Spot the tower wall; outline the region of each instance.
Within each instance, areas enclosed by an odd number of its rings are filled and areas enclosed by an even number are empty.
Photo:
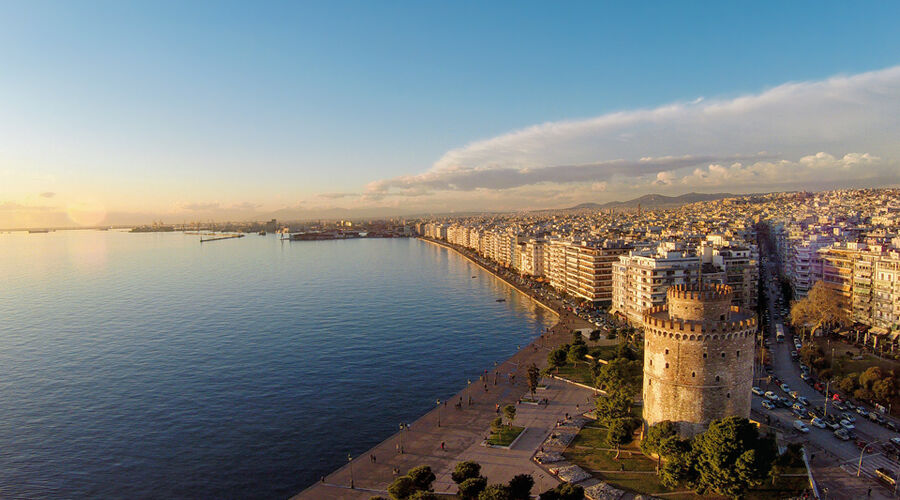
[[[677,303],[674,312],[666,306],[651,307],[644,314],[644,329],[645,343],[643,388],[644,420],[649,426],[667,419],[677,423],[681,434],[690,436],[703,431],[712,420],[734,415],[748,418],[750,411],[753,364],[757,324],[755,316],[723,302],[730,299],[730,290],[717,290],[713,286],[692,297],[684,295],[685,290],[670,290],[668,301]]]

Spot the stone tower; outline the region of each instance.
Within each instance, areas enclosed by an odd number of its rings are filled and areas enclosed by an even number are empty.
[[[671,286],[667,292],[667,305],[648,308],[643,315],[645,343],[643,389],[643,418],[648,426],[668,419],[676,423],[682,435],[691,436],[705,430],[710,421],[728,416],[749,417],[757,320],[753,313],[731,305],[732,289],[728,285],[705,284]]]

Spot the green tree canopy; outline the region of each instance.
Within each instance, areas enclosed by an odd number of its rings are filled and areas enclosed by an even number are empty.
[[[667,420],[658,423],[648,428],[640,445],[641,450],[645,455],[660,454],[660,446],[663,441],[669,438],[677,435],[677,427],[675,423]]]
[[[515,419],[517,410],[515,405],[509,404],[505,406],[504,405],[503,410],[504,415],[507,419],[507,423],[511,425]]]
[[[393,500],[406,500],[410,495],[416,491],[416,486],[412,479],[409,476],[405,475],[396,478],[388,487],[388,492]]]
[[[769,439],[761,439],[755,426],[746,419],[737,417],[729,417],[712,422],[706,432],[695,437],[693,441],[693,449],[698,486],[701,491],[709,489],[728,496],[736,498],[748,489],[761,483],[768,475],[771,464],[775,456],[775,444]]]
[[[472,461],[462,461],[457,464],[451,474],[451,478],[455,483],[459,484],[468,479],[480,477],[481,467],[479,463]]]
[[[518,474],[511,479],[508,484],[508,488],[510,500],[529,500],[531,496],[531,491],[534,484],[534,480],[532,476],[528,474]]]
[[[539,500],[584,500],[584,489],[580,486],[567,483],[562,483],[553,488],[546,491],[540,494]]]
[[[551,368],[557,367],[565,365],[568,353],[569,345],[567,344],[551,351],[548,355],[548,366]]]
[[[431,491],[431,486],[436,477],[429,465],[422,465],[409,470],[406,475],[411,478],[416,489],[423,491]]]
[[[530,392],[534,395],[535,393],[541,378],[540,371],[535,363],[532,363],[529,367],[527,371],[527,379]]]
[[[482,491],[484,491],[487,485],[487,478],[480,476],[466,479],[459,484],[459,496],[465,500],[473,500],[477,499]]]
[[[508,486],[504,484],[493,484],[486,487],[478,496],[478,500],[510,500],[510,494]]]
[[[613,421],[631,417],[631,408],[634,403],[633,396],[628,391],[619,389],[605,397],[601,396],[596,398],[595,402],[597,419],[600,424],[609,427]]]
[[[620,388],[624,388],[634,393],[638,392],[642,383],[643,364],[641,360],[630,360],[622,357],[618,357],[603,365],[599,365],[598,373],[595,379],[595,386],[608,392]]]
[[[577,344],[573,344],[569,349],[567,353],[567,359],[574,364],[585,359],[586,354],[588,353],[587,346],[582,343]]]

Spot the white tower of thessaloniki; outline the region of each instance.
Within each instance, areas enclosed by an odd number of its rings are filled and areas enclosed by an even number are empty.
[[[674,285],[667,290],[667,305],[647,309],[643,316],[645,343],[643,389],[643,419],[648,426],[668,419],[676,424],[682,435],[691,436],[704,431],[712,420],[730,416],[749,417],[757,320],[754,313],[731,305],[732,289],[725,284]]]

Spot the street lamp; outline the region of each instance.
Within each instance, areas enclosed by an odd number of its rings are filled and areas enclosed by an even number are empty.
[[[349,452],[348,453],[348,459],[350,474],[350,487],[351,489],[355,489],[353,476],[352,465],[352,458]]]
[[[402,441],[402,437],[403,431],[404,429],[408,429],[408,424],[400,423],[399,426],[399,446],[398,451],[401,455],[402,454],[404,453],[404,449]]]
[[[868,444],[863,447],[861,451],[860,458],[858,464],[857,477],[859,477],[861,473],[861,466],[865,450],[874,445],[882,442],[884,441],[877,441]]]
[[[441,427],[441,403],[440,399],[437,399],[436,403],[438,408],[438,427]]]

